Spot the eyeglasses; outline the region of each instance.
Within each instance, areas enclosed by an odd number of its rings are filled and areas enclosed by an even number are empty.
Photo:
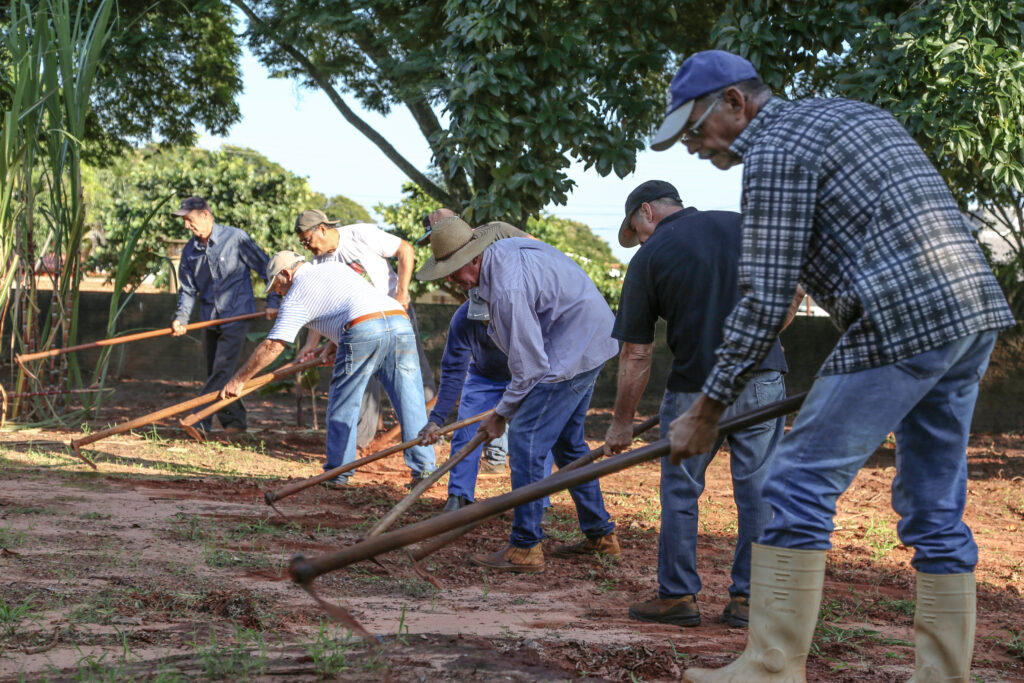
[[[703,124],[712,111],[722,99],[723,95],[721,92],[711,104],[697,120],[692,125],[685,127],[679,139],[684,143],[694,141],[700,138],[702,134],[700,129]]]
[[[319,226],[299,235],[300,244],[304,247],[308,249],[310,246],[314,233],[319,227]]]

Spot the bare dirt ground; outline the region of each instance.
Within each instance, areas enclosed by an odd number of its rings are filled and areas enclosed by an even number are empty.
[[[546,574],[521,576],[497,574],[468,564],[468,554],[504,547],[510,517],[491,521],[423,562],[444,587],[441,591],[415,575],[400,552],[384,557],[386,568],[366,562],[322,577],[315,584],[322,598],[344,604],[381,642],[369,647],[332,624],[309,597],[289,580],[283,569],[294,552],[317,556],[350,544],[404,495],[409,472],[397,455],[359,471],[346,491],[313,488],[281,502],[287,522],[263,504],[263,490],[320,472],[324,433],[295,426],[294,398],[283,395],[250,401],[250,435],[238,443],[195,443],[169,424],[96,442],[85,450],[100,466],[96,474],[69,453],[69,439],[190,397],[198,390],[195,385],[122,381],[95,421],[77,430],[6,430],[0,439],[0,680],[379,680],[396,681],[677,680],[687,665],[720,666],[744,648],[745,630],[728,628],[718,617],[725,605],[736,520],[725,452],[709,468],[707,492],[701,501],[700,565],[705,586],[700,598],[703,625],[687,629],[632,621],[626,616],[630,602],[654,597],[659,502],[657,464],[644,465],[603,479],[606,504],[617,523],[623,554],[616,559],[563,561],[549,558]],[[840,503],[818,628],[808,666],[809,681],[906,681],[912,673],[913,575],[910,550],[899,544],[888,496],[894,471],[890,444],[875,453]],[[978,435],[968,449],[970,481],[967,517],[980,547],[978,624],[973,673],[977,681],[1024,681],[1024,435]],[[546,529],[551,544],[579,538],[568,494],[559,493]],[[440,514],[446,488],[436,485],[398,525]],[[477,496],[487,498],[508,491],[507,477],[481,478]],[[595,447],[607,426],[608,414],[592,411],[587,436]]]

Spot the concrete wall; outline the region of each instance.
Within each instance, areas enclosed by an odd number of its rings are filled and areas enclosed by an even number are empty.
[[[109,374],[111,378],[202,380],[205,376],[200,333],[195,331],[183,338],[158,338],[113,347]],[[990,369],[984,380],[974,420],[976,431],[1018,431],[1024,429],[1024,342],[1010,340],[1004,335],[994,352]],[[808,390],[817,371],[840,334],[828,318],[799,316],[781,337],[790,368],[787,385],[790,394]],[[118,329],[125,332],[169,326],[176,304],[175,296],[167,294],[139,294],[134,297],[120,320]],[[456,306],[439,304],[417,305],[421,337],[437,378],[448,324]],[[109,304],[109,293],[83,292],[81,298],[79,339],[84,342],[103,338]],[[658,330],[650,384],[639,409],[648,415],[657,411],[664,388],[664,378],[670,366],[670,355],[664,343],[664,330],[662,322]],[[615,398],[617,358],[607,364],[598,381],[592,406],[611,409]],[[81,352],[80,359],[84,368],[91,368],[98,358],[98,351]],[[269,330],[271,323],[265,320],[255,320],[249,331],[256,336]],[[4,339],[4,359],[10,358],[9,339]],[[40,303],[44,316],[49,298],[41,298]],[[247,353],[258,342],[251,341]]]

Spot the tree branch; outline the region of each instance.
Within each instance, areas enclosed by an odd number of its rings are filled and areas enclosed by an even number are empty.
[[[297,61],[322,91],[323,91],[346,120],[373,143],[414,182],[418,184],[429,196],[447,206],[453,203],[453,199],[445,190],[434,183],[424,174],[417,169],[406,159],[379,133],[357,115],[345,102],[326,76],[303,54],[293,46],[276,41],[280,49]],[[233,4],[243,11],[250,20],[267,26],[266,22],[241,0],[230,0]]]
[[[441,150],[431,142],[431,137],[442,130],[442,126],[433,111],[425,94],[418,100],[404,98],[400,99],[410,112],[431,149],[432,154],[435,160],[441,159],[442,155]],[[463,170],[459,169],[456,175],[448,179],[449,189],[453,199],[446,205],[460,213],[464,206],[452,206],[452,201],[461,204],[469,202],[473,195],[470,185]],[[352,37],[356,44],[381,72],[385,72],[381,64],[392,56],[381,52],[378,46],[373,44],[360,35]]]

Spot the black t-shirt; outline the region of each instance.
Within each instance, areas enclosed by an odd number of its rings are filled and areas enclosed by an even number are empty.
[[[674,358],[666,387],[673,392],[699,392],[715,363],[715,351],[723,340],[723,323],[739,299],[738,271],[741,243],[741,215],[735,212],[707,211],[686,208],[663,219],[629,264],[612,335],[624,343],[653,344],[655,325],[659,317],[667,321],[667,341]],[[760,368],[785,372],[787,368],[781,345],[777,339]]]

